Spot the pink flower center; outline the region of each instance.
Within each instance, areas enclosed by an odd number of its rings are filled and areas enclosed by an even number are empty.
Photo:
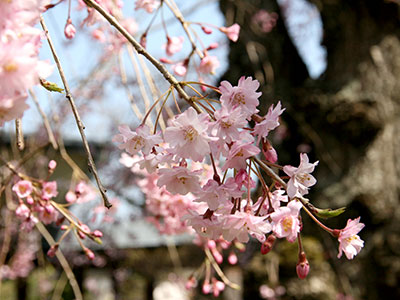
[[[233,98],[233,102],[236,104],[244,104],[246,103],[245,98],[245,96],[240,92],[238,93],[236,93]]]
[[[198,133],[193,127],[194,126],[188,126],[186,130],[185,131],[185,140],[193,141],[196,137],[197,137]]]
[[[296,175],[296,179],[303,184],[305,184],[305,183],[310,181],[311,179],[310,175],[306,173],[301,173],[303,174],[298,174]]]
[[[136,136],[134,137],[133,137],[131,141],[133,142],[133,146],[135,150],[141,149],[144,145],[145,144],[144,139],[140,136]]]

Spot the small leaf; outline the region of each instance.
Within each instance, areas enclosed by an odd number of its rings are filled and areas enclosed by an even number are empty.
[[[329,208],[327,209],[323,209],[315,208],[314,212],[318,217],[326,219],[329,218],[335,217],[341,214],[345,211],[346,207],[343,207],[333,210]]]
[[[43,87],[48,90],[52,92],[57,92],[61,93],[65,90],[59,87],[58,87],[56,83],[50,82],[44,79],[40,78],[40,82]]]

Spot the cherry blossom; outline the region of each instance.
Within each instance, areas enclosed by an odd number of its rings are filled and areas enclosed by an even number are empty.
[[[118,147],[125,150],[130,154],[133,155],[137,153],[142,150],[144,154],[149,154],[149,153],[153,146],[157,144],[162,142],[162,138],[158,134],[154,135],[150,134],[150,128],[146,125],[142,125],[136,128],[135,132],[130,130],[129,126],[125,125],[122,125],[118,127],[121,134],[119,134],[113,137],[113,141],[121,143]]]
[[[175,54],[182,50],[184,38],[183,36],[175,37],[169,37],[168,35],[167,39],[167,43],[162,47],[165,48],[167,56],[171,56]]]
[[[258,239],[262,243],[266,240],[265,234],[271,231],[271,224],[265,220],[265,217],[254,216],[249,212],[236,212],[235,214],[226,216],[225,222],[223,226],[223,236],[227,241],[231,241],[236,238],[240,242],[247,243],[249,240],[249,234],[254,237]]]
[[[285,207],[281,207],[275,210],[275,212],[271,213],[270,216],[272,220],[272,229],[275,234],[278,238],[286,238],[290,243],[295,241],[300,230],[299,212],[302,206],[302,205],[299,201],[293,200]]]
[[[339,252],[337,258],[341,258],[343,251],[348,259],[353,259],[355,255],[359,253],[364,245],[364,241],[360,239],[360,238],[357,234],[364,228],[365,224],[360,223],[360,217],[353,220],[349,219],[347,223],[345,228],[340,231],[338,239],[339,243]]]
[[[190,192],[195,192],[200,189],[200,184],[198,174],[202,171],[190,171],[184,167],[174,167],[172,168],[163,168],[158,170],[159,178],[156,184],[160,187],[165,186],[168,191],[173,194],[178,194],[185,195]]]
[[[257,155],[260,151],[260,149],[252,144],[252,142],[245,142],[238,141],[234,142],[230,150],[225,163],[222,169],[224,171],[230,168],[234,168],[238,170],[246,168],[246,162],[247,158]]]
[[[215,74],[215,71],[220,65],[218,58],[215,56],[206,55],[201,61],[198,69],[201,73],[208,74]]]
[[[157,8],[160,4],[161,3],[157,0],[136,0],[135,5],[135,10],[142,9],[146,10],[146,12],[150,13],[154,12],[152,11]]]
[[[220,31],[226,34],[231,41],[235,42],[237,41],[239,37],[240,27],[241,26],[236,23],[228,27],[222,27],[221,26]]]
[[[32,183],[30,181],[26,180],[19,180],[12,188],[12,189],[20,198],[24,198],[28,196],[32,193],[33,189]]]
[[[225,142],[229,143],[236,140],[240,139],[240,133],[239,129],[243,128],[247,123],[246,119],[244,118],[242,113],[239,107],[235,108],[229,107],[223,107],[219,110],[215,111],[214,115],[216,120],[216,121],[211,123],[210,126],[212,129],[212,134],[218,137]]]
[[[268,134],[269,132],[273,130],[280,125],[279,121],[279,117],[283,112],[286,108],[282,109],[280,101],[279,101],[275,107],[274,109],[273,105],[271,105],[268,111],[268,112],[264,118],[261,122],[256,124],[254,128],[253,134],[258,136],[257,144],[260,142],[261,138],[265,138]]]
[[[318,163],[318,160],[314,163],[309,163],[309,159],[306,153],[300,153],[300,164],[298,168],[291,166],[284,166],[283,170],[286,174],[290,176],[290,179],[287,185],[287,193],[290,198],[299,197],[304,196],[302,195],[308,194],[308,188],[316,183],[316,179],[309,173],[313,172],[315,167]]]
[[[46,200],[48,200],[58,195],[57,188],[57,182],[55,181],[52,181],[48,182],[44,182],[42,185],[42,198]]]
[[[246,77],[242,76],[239,80],[238,85],[233,87],[228,81],[222,81],[220,87],[221,95],[220,100],[223,106],[235,108],[239,106],[246,119],[250,120],[250,116],[258,112],[257,107],[259,103],[258,99],[261,95],[261,93],[256,91],[259,87],[260,83],[256,80],[253,80],[252,77]]]
[[[165,131],[164,135],[165,141],[169,143],[170,151],[182,158],[190,158],[196,161],[203,161],[205,155],[210,154],[210,147],[208,142],[214,140],[208,133],[208,116],[205,114],[198,114],[191,106],[183,113],[177,116],[170,121],[170,126]]]

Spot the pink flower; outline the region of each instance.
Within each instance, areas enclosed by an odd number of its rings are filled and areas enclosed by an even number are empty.
[[[257,107],[259,103],[258,99],[261,95],[261,93],[256,91],[259,87],[260,83],[256,80],[252,80],[252,77],[247,77],[246,79],[243,75],[239,80],[238,85],[234,87],[227,81],[222,81],[220,87],[221,95],[220,99],[223,106],[235,108],[239,106],[246,119],[250,120],[251,115],[258,112]]]
[[[281,105],[280,101],[279,101],[274,109],[272,104],[269,109],[267,114],[261,122],[256,124],[254,128],[253,134],[258,136],[257,144],[260,142],[261,138],[266,138],[269,133],[269,132],[273,130],[280,125],[279,122],[279,117],[283,112],[286,109],[281,109]]]
[[[52,205],[49,204],[43,207],[40,207],[39,214],[39,219],[45,224],[49,224],[53,222],[57,221],[59,215],[58,212]]]
[[[136,128],[135,132],[131,131],[127,125],[122,125],[118,127],[121,134],[115,135],[112,141],[121,143],[123,144],[118,145],[118,149],[125,149],[129,154],[133,155],[137,153],[142,150],[144,154],[149,154],[154,145],[158,144],[162,142],[162,138],[158,134],[154,135],[150,134],[150,128],[146,125],[142,125]]]
[[[212,130],[212,134],[222,139],[228,143],[239,139],[240,133],[239,129],[243,128],[247,123],[246,119],[242,113],[240,108],[224,107],[224,106],[220,109],[215,111],[214,114],[216,121],[211,123]]]
[[[316,179],[309,173],[313,172],[315,167],[318,163],[318,160],[314,163],[309,163],[309,159],[306,153],[300,153],[300,164],[298,168],[291,166],[284,166],[283,170],[286,174],[290,176],[290,179],[287,185],[287,193],[290,198],[299,197],[304,196],[302,195],[308,194],[308,188],[316,183]]]
[[[170,126],[165,130],[164,135],[165,140],[170,146],[170,151],[182,158],[190,158],[196,161],[203,161],[205,155],[210,154],[210,147],[208,142],[216,139],[209,136],[207,132],[208,130],[208,117],[205,113],[199,114],[191,107],[181,114],[176,116],[170,122]]]
[[[92,201],[96,196],[96,191],[88,184],[84,181],[81,181],[76,185],[75,190],[76,202],[79,203],[84,203]]]
[[[231,41],[235,42],[238,40],[240,29],[240,25],[239,25],[236,23],[228,27],[222,27],[221,26],[220,31],[226,34]]]
[[[26,94],[22,94],[24,95],[12,98],[4,98],[0,96],[0,126],[1,126],[6,122],[23,116],[23,112],[29,108],[29,107],[30,106],[25,103],[26,98]]]
[[[72,25],[72,20],[69,18],[68,17],[64,30],[64,34],[67,39],[73,39],[75,35],[76,31],[76,30],[73,24]]]
[[[359,222],[361,217],[356,218],[358,219],[353,220],[349,219],[345,228],[340,231],[338,239],[339,243],[339,253],[337,257],[341,258],[343,251],[348,259],[353,259],[355,255],[359,253],[364,245],[364,241],[360,239],[360,238],[357,234],[364,228],[365,224]]]
[[[249,241],[249,234],[258,239],[262,244],[266,239],[265,234],[271,231],[271,224],[263,217],[255,216],[250,213],[244,212],[240,212],[236,211],[235,215],[227,215],[223,227],[223,237],[229,242],[236,238],[239,242],[246,243]]]
[[[199,68],[198,67],[199,72],[206,74],[215,74],[215,71],[220,65],[218,58],[215,56],[205,55],[207,56],[204,56],[200,63]]]
[[[42,185],[42,199],[48,200],[58,195],[57,186],[57,182],[55,181],[51,181],[49,182],[44,182]]]
[[[273,12],[269,13],[268,11],[261,9],[253,16],[253,22],[258,25],[263,32],[266,33],[270,32],[275,26],[277,21],[278,17],[277,13]]]
[[[195,192],[200,189],[200,185],[199,178],[197,174],[202,171],[190,171],[186,168],[182,167],[174,167],[172,168],[167,168],[159,169],[158,173],[160,176],[157,183],[157,186],[161,187],[165,185],[166,188],[170,193],[175,194],[185,195],[191,192]]]
[[[222,169],[224,171],[230,168],[234,168],[237,170],[243,169],[247,166],[246,162],[247,158],[257,155],[260,151],[260,149],[252,144],[252,142],[247,142],[237,141],[233,143],[233,144],[230,150],[225,163]]]
[[[28,218],[21,224],[21,230],[29,232],[32,230],[36,223],[38,223],[38,219],[31,214],[30,214]]]
[[[135,10],[141,9],[145,9],[147,13],[152,13],[154,9],[155,9],[160,5],[158,0],[136,0],[135,5]]]
[[[278,238],[286,238],[289,242],[293,242],[296,240],[297,236],[300,231],[300,222],[298,218],[300,209],[301,209],[302,205],[299,201],[293,200],[285,207],[280,207],[274,212],[270,214],[272,221],[272,229],[275,234]]]
[[[166,50],[166,54],[169,56],[171,56],[180,51],[181,51],[183,44],[184,38],[183,36],[175,37],[171,37],[167,36],[167,44],[163,45],[163,46]]]
[[[31,210],[23,203],[20,203],[20,204],[17,208],[15,212],[17,217],[22,220],[26,220],[29,216],[31,214]]]
[[[12,188],[12,190],[17,194],[19,198],[24,198],[28,196],[32,193],[33,189],[32,183],[30,181],[26,180],[19,180]]]
[[[180,76],[185,76],[187,72],[187,65],[183,63],[178,63],[174,65],[173,64],[172,68],[174,72],[175,75]]]
[[[48,165],[48,169],[52,171],[56,168],[57,164],[58,163],[54,160],[50,160]]]

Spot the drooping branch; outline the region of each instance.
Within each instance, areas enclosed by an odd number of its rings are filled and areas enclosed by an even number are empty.
[[[70,104],[78,127],[88,159],[88,165],[95,178],[98,188],[103,199],[104,205],[105,207],[109,208],[112,206],[108,199],[106,194],[106,190],[103,186],[101,182],[92,156],[86,136],[84,132],[84,127],[82,122],[78,111],[71,93],[62,67],[54,46],[51,39],[46,25],[42,16],[41,15],[40,22],[42,27],[45,32],[47,40],[55,61],[58,70],[63,83],[67,98]]]

